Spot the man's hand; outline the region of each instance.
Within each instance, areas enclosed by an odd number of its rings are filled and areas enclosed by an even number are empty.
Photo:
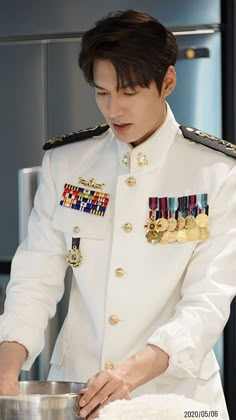
[[[162,374],[168,368],[169,356],[163,350],[153,345],[147,345],[147,346],[113,369],[107,369],[100,372],[88,380],[87,389],[81,391],[79,402],[79,415],[84,417],[88,420],[91,420],[97,418],[100,409],[110,402],[119,399],[130,399],[131,397],[130,393],[139,386]]]
[[[20,389],[18,379],[13,377],[9,376],[0,375],[0,395],[16,395],[20,393]]]
[[[27,356],[27,352],[25,348],[21,344],[13,342],[4,342],[0,344],[0,395],[12,395],[19,394],[20,389],[19,388],[18,379],[20,372],[22,366]]]
[[[115,369],[113,370],[107,369],[100,372],[93,377],[89,379],[87,384],[88,386],[87,390],[82,390],[82,395],[79,401],[79,405],[81,408],[79,415],[83,416],[90,420],[97,418],[100,409],[110,402],[119,399],[130,399],[131,384],[128,381],[125,373]]]

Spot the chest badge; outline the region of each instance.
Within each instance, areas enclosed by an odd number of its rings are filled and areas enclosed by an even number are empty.
[[[147,241],[152,244],[162,244],[162,245],[175,242],[184,243],[190,241],[203,241],[208,239],[210,235],[208,224],[209,224],[209,217],[208,219],[209,210],[207,194],[197,194],[199,195],[194,195],[179,197],[149,197],[149,217],[145,225]]]
[[[85,180],[84,178],[80,177],[79,178],[79,184],[81,184],[88,187],[96,189],[100,189],[102,190],[105,185],[104,183],[97,183],[94,178],[92,178],[89,180]]]

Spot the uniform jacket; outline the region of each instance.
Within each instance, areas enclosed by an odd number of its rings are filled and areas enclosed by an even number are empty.
[[[68,264],[65,258],[72,246],[72,238],[80,238],[81,265],[73,269],[73,281],[68,314],[58,338],[52,357],[50,379],[85,381],[109,363],[115,365],[149,343],[157,345],[170,355],[169,366],[163,374],[142,388],[141,392],[178,392],[214,404],[222,393],[218,372],[219,368],[212,349],[222,331],[229,316],[230,304],[236,289],[235,267],[236,255],[236,174],[235,159],[184,138],[169,108],[165,122],[148,140],[136,147],[118,141],[110,129],[99,136],[47,151],[44,156],[41,182],[36,195],[34,208],[30,217],[28,238],[20,245],[13,260],[11,280],[9,285],[4,314],[0,319],[0,341],[18,341],[28,349],[29,355],[23,368],[28,369],[44,346],[44,332],[49,318],[54,315],[57,302],[61,299],[64,288],[64,277]],[[145,225],[149,216],[149,197],[181,197],[203,194],[208,194],[210,237],[204,241],[189,241],[182,243],[152,244],[147,241]],[[88,180],[94,178],[97,183],[104,183],[103,191],[109,194],[110,198],[104,216],[79,211],[59,204],[66,184],[79,186],[79,177]],[[216,392],[212,387],[211,379],[216,380]]]

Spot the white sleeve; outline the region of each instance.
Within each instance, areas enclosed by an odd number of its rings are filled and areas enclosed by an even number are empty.
[[[217,341],[228,319],[230,312],[230,304],[236,293],[236,167],[234,166],[223,183],[209,212],[211,234],[209,239],[198,244],[189,262],[181,291],[181,299],[177,305],[173,316],[168,323],[163,325],[148,339],[148,343],[158,346],[170,355],[169,366],[163,376],[182,378],[192,378],[197,376],[204,360]]]
[[[65,259],[66,249],[63,234],[52,228],[52,220],[56,205],[58,205],[56,196],[55,187],[51,174],[50,161],[52,152],[47,152],[44,157],[42,167],[42,178],[35,199],[34,207],[30,216],[28,228],[28,236],[24,242],[20,245],[12,261],[11,278],[7,290],[7,294],[4,313],[0,318],[0,342],[7,341],[15,341],[24,345],[28,351],[29,355],[22,369],[30,369],[35,359],[42,349],[44,345],[44,333],[48,323],[48,319],[54,316],[57,302],[61,299],[64,289],[64,280],[67,264]]]

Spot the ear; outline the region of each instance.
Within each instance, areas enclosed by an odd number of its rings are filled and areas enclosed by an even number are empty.
[[[174,89],[176,85],[176,72],[174,66],[170,65],[172,66],[169,66],[163,80],[162,89],[163,96],[166,97],[171,94]]]

